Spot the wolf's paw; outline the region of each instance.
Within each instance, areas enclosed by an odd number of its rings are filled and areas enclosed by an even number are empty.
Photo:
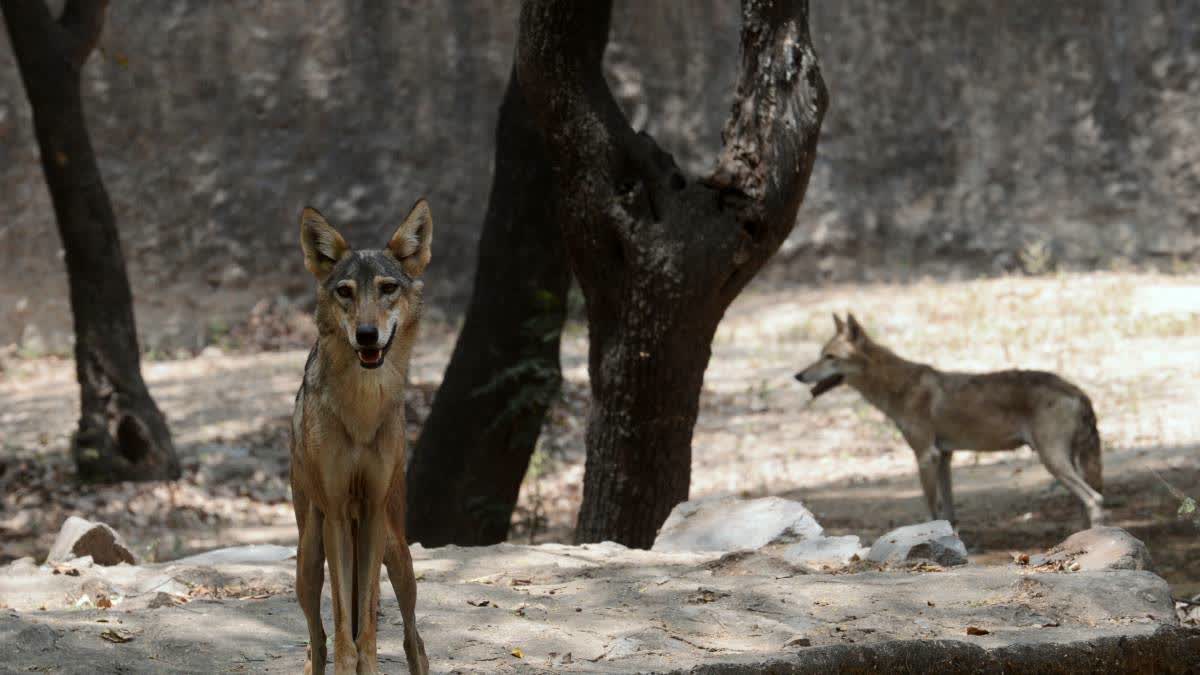
[[[326,646],[322,643],[315,652],[311,644],[309,646],[307,651],[304,671],[305,675],[324,675],[327,658]]]

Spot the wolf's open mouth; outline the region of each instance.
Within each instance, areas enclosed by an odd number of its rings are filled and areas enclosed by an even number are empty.
[[[377,368],[383,364],[386,355],[392,344],[395,334],[396,329],[394,326],[392,332],[386,344],[381,348],[364,348],[357,351],[358,356],[361,366],[368,369],[372,369]]]
[[[817,398],[824,393],[842,384],[844,380],[844,375],[838,374],[826,378],[816,383],[811,389],[811,395],[813,399]]]

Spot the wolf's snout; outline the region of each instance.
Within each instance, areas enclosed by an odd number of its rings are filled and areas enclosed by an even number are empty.
[[[364,347],[374,346],[378,341],[379,335],[378,328],[373,325],[359,325],[356,329],[356,340],[359,346]]]
[[[803,371],[798,372],[794,375],[794,379],[799,382],[804,383],[806,382]]]

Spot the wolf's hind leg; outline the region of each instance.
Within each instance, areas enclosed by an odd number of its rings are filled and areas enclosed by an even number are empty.
[[[1103,496],[1089,485],[1080,473],[1071,457],[1069,439],[1055,440],[1045,443],[1038,443],[1035,447],[1043,463],[1051,474],[1062,482],[1064,486],[1078,498],[1083,505],[1086,524],[1088,528],[1104,524]]]

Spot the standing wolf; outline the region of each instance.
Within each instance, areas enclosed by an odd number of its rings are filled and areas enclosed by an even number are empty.
[[[424,674],[429,666],[415,622],[416,583],[405,533],[405,425],[403,398],[406,373],[421,311],[422,274],[430,259],[432,220],[427,202],[419,200],[382,250],[352,251],[338,232],[316,210],[306,207],[300,218],[301,240],[307,268],[317,279],[317,342],[309,355],[295,405],[292,425],[291,480],[299,538],[296,591],[308,624],[310,643],[305,673],[324,673],[327,652],[320,608],[324,562],[328,558],[333,604],[335,673],[377,673],[376,633],[380,564],[385,564],[400,606],[404,627],[404,645],[410,672]]]
[[[1089,527],[1103,523],[1101,446],[1091,402],[1082,390],[1058,376],[1048,372],[1012,370],[980,374],[942,372],[923,364],[907,361],[869,338],[851,313],[845,322],[835,315],[836,335],[823,347],[820,358],[795,376],[798,381],[815,385],[812,389],[813,398],[845,382],[891,419],[916,454],[921,484],[932,516],[955,522],[950,471],[953,450],[997,451],[1015,449],[1025,444],[1033,448],[1046,468],[1082,502]]]

